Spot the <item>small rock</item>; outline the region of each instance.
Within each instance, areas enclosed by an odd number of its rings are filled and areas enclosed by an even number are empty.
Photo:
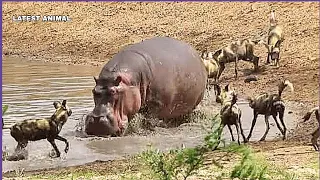
[[[257,81],[258,80],[256,76],[247,76],[244,80],[245,83],[250,83],[252,81]]]

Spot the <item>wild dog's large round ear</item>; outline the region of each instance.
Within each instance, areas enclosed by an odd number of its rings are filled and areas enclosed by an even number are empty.
[[[54,104],[55,109],[57,109],[61,107],[61,103],[59,101],[55,101],[54,103],[53,101],[53,106]]]
[[[228,92],[229,90],[229,84],[227,84],[224,89],[224,91]]]
[[[213,55],[212,54],[213,59],[217,60],[219,55],[222,53],[222,49],[217,50]]]
[[[275,45],[275,47],[280,47],[281,41],[282,40],[278,40]]]
[[[67,100],[63,100],[62,105],[62,106],[66,107]]]

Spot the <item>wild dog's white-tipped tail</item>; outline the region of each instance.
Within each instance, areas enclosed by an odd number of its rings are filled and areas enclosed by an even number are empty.
[[[288,80],[287,81],[286,79],[284,83],[287,87],[288,85],[291,90],[291,92],[294,92],[294,88],[292,83]]]

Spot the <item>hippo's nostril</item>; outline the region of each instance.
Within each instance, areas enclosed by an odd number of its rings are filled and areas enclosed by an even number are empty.
[[[93,117],[95,123],[99,122],[101,117]]]
[[[94,116],[92,117],[95,123],[102,122],[100,121],[105,121],[106,119],[106,117],[104,116]]]

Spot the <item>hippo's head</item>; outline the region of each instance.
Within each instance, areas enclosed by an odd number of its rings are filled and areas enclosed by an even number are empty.
[[[87,134],[92,135],[105,135],[120,136],[124,130],[124,123],[128,121],[128,115],[135,113],[139,107],[135,107],[134,104],[136,102],[140,102],[139,96],[129,96],[134,93],[140,94],[136,92],[138,88],[136,87],[128,86],[122,76],[117,76],[115,77],[109,77],[107,78],[99,77],[99,79],[94,78],[96,84],[93,90],[92,90],[95,106],[92,112],[87,115],[85,126],[85,130]],[[135,89],[136,91],[132,90]],[[131,111],[136,110],[133,112]]]

